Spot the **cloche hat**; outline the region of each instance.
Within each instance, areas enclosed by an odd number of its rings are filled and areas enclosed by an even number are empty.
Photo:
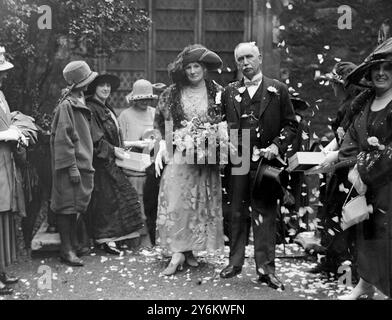
[[[89,84],[98,76],[98,72],[93,72],[85,61],[72,61],[66,65],[63,70],[63,74],[64,78],[68,85],[74,88],[81,88]]]
[[[158,97],[157,95],[153,93],[153,86],[150,81],[144,79],[140,79],[136,81],[135,81],[133,85],[133,89],[131,93],[126,96],[126,99],[128,102],[146,99],[157,99]]]
[[[0,71],[5,71],[13,68],[14,66],[14,65],[6,60],[5,55],[5,47],[0,46]]]

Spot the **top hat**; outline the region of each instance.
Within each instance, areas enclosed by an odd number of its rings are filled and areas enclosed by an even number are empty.
[[[253,192],[253,197],[256,199],[261,199],[259,198],[268,199],[274,201],[283,197],[283,189],[281,183],[281,175],[285,168],[278,167],[264,162],[264,160],[261,160],[258,165],[255,178],[254,177]]]
[[[95,92],[96,88],[99,84],[108,83],[110,84],[111,88],[111,93],[112,93],[118,89],[120,85],[120,78],[114,75],[108,74],[101,74],[96,77],[88,86],[88,88],[86,92],[86,95],[93,95]]]
[[[81,88],[89,84],[98,76],[98,72],[93,72],[85,61],[72,61],[66,65],[63,71],[63,75],[68,85],[74,88]]]
[[[157,95],[153,93],[153,85],[148,80],[142,79],[138,79],[140,80],[135,81],[133,85],[133,89],[131,93],[126,96],[126,99],[128,102],[133,101],[148,99],[157,99],[158,97]]]
[[[0,71],[6,71],[13,68],[14,66],[14,65],[6,60],[5,55],[5,48],[0,46]]]

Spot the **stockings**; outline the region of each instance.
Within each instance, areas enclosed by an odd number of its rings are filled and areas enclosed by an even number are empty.
[[[57,225],[61,240],[61,250],[63,253],[67,253],[71,251],[76,251],[79,245],[77,235],[77,214],[57,214]]]

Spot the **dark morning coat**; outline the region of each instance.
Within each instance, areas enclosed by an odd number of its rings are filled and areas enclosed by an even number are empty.
[[[266,191],[252,187],[257,167],[252,165],[249,173],[236,174],[232,171],[230,179],[231,198],[230,241],[230,264],[234,266],[243,266],[245,257],[245,248],[247,241],[247,218],[249,217],[248,206],[252,205],[251,219],[253,228],[256,269],[259,275],[275,273],[275,248],[277,203],[278,193],[270,191],[270,185],[261,179],[261,185]],[[296,135],[298,124],[288,91],[285,85],[276,80],[270,79],[264,76],[258,89],[250,101],[250,105],[255,109],[258,114],[256,125],[258,129],[258,135],[253,135],[256,139],[249,145],[241,145],[237,148],[243,155],[247,147],[250,157],[254,144],[259,148],[266,148],[274,142],[278,147],[282,158]],[[227,86],[222,95],[222,108],[230,129],[241,129],[241,101],[246,109],[245,98],[250,99],[242,80],[238,81]],[[250,162],[252,159],[244,159]],[[254,198],[257,193],[257,199]]]
[[[55,108],[52,122],[50,143],[51,147],[52,167],[52,181],[51,208],[55,213],[62,214],[71,214],[82,213],[86,211],[91,198],[91,194],[93,189],[93,180],[94,170],[92,165],[93,145],[90,128],[91,113],[87,106],[73,96],[68,96]],[[81,176],[81,182],[77,184],[72,184],[69,177],[68,168],[74,165],[78,168]]]
[[[140,229],[143,225],[140,203],[136,191],[127,178],[122,170],[115,163],[114,147],[121,147],[121,138],[117,127],[110,113],[110,110],[114,113],[112,109],[108,104],[104,105],[100,102],[91,97],[87,99],[87,105],[92,112],[92,133],[94,149],[93,165],[95,169],[95,185],[91,203],[89,210],[89,229],[95,239],[117,238],[125,236]]]
[[[258,119],[259,135],[257,143],[257,148],[266,148],[273,143],[278,146],[280,155],[283,158],[290,144],[292,144],[297,132],[298,124],[292,104],[289,95],[287,88],[284,84],[276,80],[263,76],[262,82],[259,87],[255,95],[257,95],[257,101],[252,102],[260,104]],[[222,101],[223,113],[225,114],[229,129],[240,129],[241,109],[241,101],[243,94],[244,87],[243,80],[228,84],[222,95]],[[252,153],[252,146],[250,146],[250,156]],[[246,148],[249,146],[241,146],[240,149]],[[238,142],[241,143],[240,137]]]

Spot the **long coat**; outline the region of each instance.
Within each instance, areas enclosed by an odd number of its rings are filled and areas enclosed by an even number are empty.
[[[368,204],[373,204],[373,212],[367,220],[357,226],[358,234],[358,274],[366,281],[371,283],[388,296],[392,296],[392,201],[392,101],[382,110],[371,114],[370,107],[375,95],[373,91],[369,90],[359,97],[355,103],[364,107],[347,133],[345,137],[339,153],[339,159],[343,160],[357,156],[357,166],[361,178],[368,188],[366,195]],[[368,137],[376,137],[381,145],[385,146],[384,150],[379,150],[378,147],[371,146],[368,142]]]
[[[126,236],[142,228],[143,224],[140,204],[137,193],[135,189],[128,180],[123,171],[115,163],[114,147],[121,147],[121,136],[118,128],[112,116],[114,112],[108,104],[104,105],[93,98],[87,98],[87,105],[92,112],[92,135],[94,146],[94,150],[93,165],[96,171],[94,179],[95,185],[91,203],[89,210],[89,229],[95,239],[99,239],[118,238]]]
[[[53,173],[52,182],[51,208],[54,212],[62,214],[71,214],[82,213],[86,211],[90,200],[93,187],[93,180],[94,170],[92,164],[93,145],[91,137],[90,126],[91,113],[87,106],[72,96],[68,96],[55,108],[51,131],[51,141],[52,169]],[[75,165],[78,168],[81,176],[81,182],[77,184],[72,184],[69,179],[68,168]]]
[[[14,161],[12,155],[12,150],[10,142],[0,141],[0,208],[0,212],[13,211],[17,211],[17,205],[15,195],[16,189],[14,176]],[[0,106],[0,131],[4,131],[10,128],[11,122],[11,117],[8,105],[1,90],[0,92],[0,97],[5,107],[5,111]]]

